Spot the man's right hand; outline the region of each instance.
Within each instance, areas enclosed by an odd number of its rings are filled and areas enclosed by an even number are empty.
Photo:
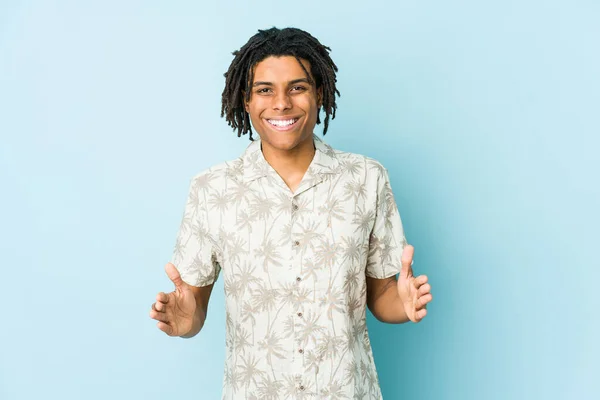
[[[184,282],[175,266],[171,262],[165,266],[165,270],[169,278],[175,285],[175,290],[167,294],[163,292],[158,293],[156,297],[156,301],[152,306],[150,313],[150,317],[158,321],[157,326],[160,330],[171,336],[182,336],[188,333],[192,329],[196,308],[196,300],[190,285]]]

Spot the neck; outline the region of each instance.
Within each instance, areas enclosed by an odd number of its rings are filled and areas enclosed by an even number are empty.
[[[308,168],[315,154],[315,149],[312,137],[311,138],[295,148],[287,151],[281,151],[268,146],[262,146],[262,150],[265,160],[279,173],[286,171],[290,173],[296,172],[300,172],[304,173]]]
[[[298,185],[311,163],[315,154],[315,148],[312,135],[309,140],[307,140],[290,150],[278,150],[262,143],[261,149],[265,159],[284,181],[293,192]]]

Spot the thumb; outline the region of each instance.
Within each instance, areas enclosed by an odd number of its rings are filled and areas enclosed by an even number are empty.
[[[407,278],[413,275],[412,269],[412,265],[414,253],[414,247],[411,245],[406,245],[403,251],[401,261],[402,261],[402,265],[400,273],[400,277]]]
[[[172,282],[173,282],[177,289],[179,289],[183,288],[184,284],[183,280],[181,278],[180,274],[175,266],[171,263],[167,263],[165,267],[165,270],[167,275]]]

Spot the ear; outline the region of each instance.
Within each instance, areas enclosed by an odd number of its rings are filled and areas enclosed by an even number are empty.
[[[323,88],[322,86],[317,89],[317,106],[319,109],[322,105],[323,93]]]
[[[246,100],[246,92],[242,90],[242,99],[244,106],[246,112],[249,113],[249,106],[247,101]]]

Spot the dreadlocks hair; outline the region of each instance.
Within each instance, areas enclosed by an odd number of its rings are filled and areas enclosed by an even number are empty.
[[[225,116],[228,125],[238,132],[238,137],[249,132],[249,139],[253,141],[249,115],[245,108],[245,103],[250,100],[251,92],[249,87],[254,79],[254,66],[269,56],[294,56],[306,74],[310,84],[317,89],[322,87],[322,105],[325,115],[323,135],[327,132],[330,117],[334,120],[337,107],[334,95],[341,95],[336,87],[336,72],[339,70],[329,55],[330,48],[321,44],[318,40],[307,32],[296,28],[289,28],[279,29],[274,27],[266,30],[260,30],[243,46],[238,50],[233,52],[234,58],[225,74],[225,86],[222,95],[221,117]],[[310,62],[312,75],[299,60],[304,59]],[[320,125],[319,107],[316,123]]]

